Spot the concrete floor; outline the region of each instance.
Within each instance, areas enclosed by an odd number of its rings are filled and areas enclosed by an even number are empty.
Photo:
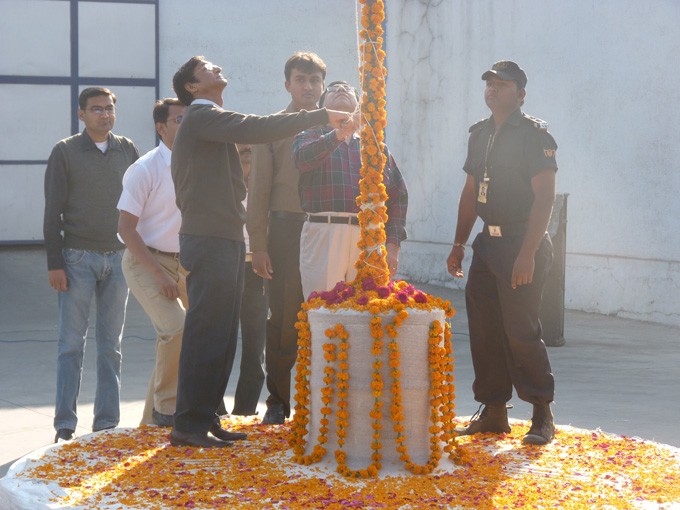
[[[548,348],[556,379],[556,398],[554,409],[557,423],[631,436],[636,436],[680,447],[680,329],[659,325],[578,312],[567,311],[565,315],[565,346]],[[42,248],[0,247],[0,477],[16,459],[37,448],[52,442],[55,434],[52,425],[56,370],[57,297],[47,283],[45,257]],[[141,416],[143,401],[154,358],[154,331],[139,305],[131,295],[124,333],[121,408],[121,427],[135,427]],[[458,312],[452,321],[456,362],[457,414],[463,416],[473,414],[479,405],[472,400],[471,387],[473,376],[469,351],[469,341],[463,294],[459,290],[422,285],[422,290],[451,300]],[[80,421],[76,435],[90,433],[94,393],[94,345],[88,343],[78,412]],[[511,418],[529,419],[532,412],[529,405],[514,398]],[[238,374],[238,356],[225,399],[229,410]],[[265,388],[261,394],[260,413],[264,410]]]

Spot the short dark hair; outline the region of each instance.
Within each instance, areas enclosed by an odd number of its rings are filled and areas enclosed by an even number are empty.
[[[206,61],[204,56],[194,56],[180,67],[173,77],[173,88],[180,102],[186,106],[190,105],[194,98],[192,94],[184,87],[189,83],[196,83],[197,81],[194,75],[195,68],[201,63]]]
[[[342,80],[338,80],[330,83],[323,92],[320,97],[319,102],[319,108],[323,107],[323,106],[328,89],[332,86],[342,84],[340,85],[352,86],[347,82]],[[359,91],[355,88],[354,93],[358,103],[362,102],[361,101]]]
[[[311,74],[316,72],[320,72],[323,80],[325,80],[326,74],[326,65],[322,59],[316,54],[312,52],[295,52],[287,61],[284,68],[284,73],[286,81],[290,81],[290,77],[294,68],[304,73]]]
[[[101,96],[110,96],[115,105],[117,99],[115,95],[112,91],[107,88],[103,87],[88,87],[83,89],[79,96],[79,107],[81,110],[85,110],[87,106],[87,102],[89,98]]]
[[[156,101],[154,106],[153,113],[153,117],[154,123],[163,123],[167,122],[169,114],[169,109],[171,105],[184,106],[177,98],[165,98]]]

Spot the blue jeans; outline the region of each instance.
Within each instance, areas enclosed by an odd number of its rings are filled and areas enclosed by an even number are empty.
[[[223,397],[231,372],[237,344],[241,299],[244,283],[245,242],[215,237],[180,234],[180,262],[189,273],[187,277],[187,290],[189,305],[186,316],[180,356],[176,407],[174,426],[176,430],[186,433],[206,433],[219,418],[215,413]]]
[[[59,337],[58,346],[56,402],[54,425],[55,429],[65,428],[75,430],[77,425],[77,401],[80,389],[84,351],[89,321],[90,306],[94,295],[96,302],[97,382],[94,408],[93,431],[117,426],[120,418],[120,406],[121,342],[128,294],[128,290],[121,268],[122,251],[104,253],[72,249],[63,249],[68,285],[68,291],[59,293]]]

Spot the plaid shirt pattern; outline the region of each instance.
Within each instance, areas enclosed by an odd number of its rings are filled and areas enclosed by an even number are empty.
[[[293,145],[293,160],[300,173],[298,188],[302,210],[309,213],[332,212],[344,212],[359,213],[359,208],[356,203],[356,198],[359,194],[359,186],[361,162],[360,147],[360,137],[355,133],[348,143],[337,140],[333,128],[326,126],[304,131],[296,136]],[[408,202],[407,188],[402,176],[393,158],[388,151],[388,163],[384,173],[384,183],[389,197],[386,203],[388,216],[388,221],[385,227],[387,242],[398,245],[407,238],[405,224]]]

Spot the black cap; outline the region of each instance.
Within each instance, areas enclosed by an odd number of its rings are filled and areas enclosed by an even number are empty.
[[[523,69],[521,69],[517,63],[510,61],[500,61],[493,64],[491,69],[483,74],[481,78],[483,80],[488,80],[493,75],[497,75],[500,79],[505,80],[515,81],[520,89],[525,88],[527,81],[526,75]]]

